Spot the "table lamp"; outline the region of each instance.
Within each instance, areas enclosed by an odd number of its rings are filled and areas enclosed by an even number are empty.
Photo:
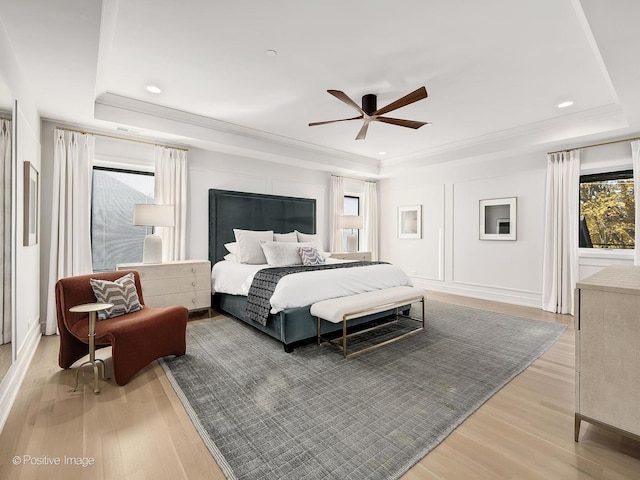
[[[174,205],[138,204],[134,205],[133,224],[140,226],[163,227],[169,227],[174,226]],[[159,234],[153,233],[145,236],[143,251],[143,264],[151,264],[162,263],[162,240]]]
[[[341,215],[339,221],[340,228],[344,230],[358,230],[363,228],[363,217],[355,215]],[[354,252],[358,251],[358,238],[357,234],[352,233],[347,235],[347,252]]]

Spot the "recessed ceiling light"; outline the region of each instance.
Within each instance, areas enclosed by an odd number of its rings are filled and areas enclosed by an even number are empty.
[[[572,101],[565,101],[560,103],[556,106],[559,108],[565,108],[570,106],[573,105],[574,102]]]
[[[381,155],[386,155],[387,152],[385,151],[379,151],[378,154]]]
[[[265,54],[268,56],[274,57],[278,55],[278,52],[276,50],[270,49],[265,51]]]
[[[151,84],[147,84],[149,85],[145,85],[145,89],[149,92],[151,93],[158,94],[162,93],[162,91],[158,86]]]

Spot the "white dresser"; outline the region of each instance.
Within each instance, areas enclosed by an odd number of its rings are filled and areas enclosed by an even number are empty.
[[[581,420],[613,430],[640,441],[640,267],[615,265],[608,267],[577,283],[575,302],[576,326],[576,406],[574,435],[577,442]]]
[[[145,304],[151,307],[162,307],[174,305],[183,305],[190,310],[209,309],[211,305],[211,266],[209,260],[183,260],[154,264],[130,263],[117,265],[116,270],[135,270],[139,272]]]

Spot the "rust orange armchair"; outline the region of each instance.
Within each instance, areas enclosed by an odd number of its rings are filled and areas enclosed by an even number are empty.
[[[166,355],[182,355],[186,353],[186,325],[189,311],[183,306],[156,308],[144,306],[141,310],[96,322],[96,332],[95,339],[96,349],[111,345],[115,381],[119,385],[126,385],[136,373],[153,361]],[[88,339],[89,325],[88,314],[69,312],[70,308],[77,305],[97,302],[89,279],[114,281],[132,271],[140,303],[144,305],[143,295],[138,272],[131,270],[123,270],[63,278],[58,281],[55,288],[57,319],[60,336],[59,367],[66,369],[89,352]]]

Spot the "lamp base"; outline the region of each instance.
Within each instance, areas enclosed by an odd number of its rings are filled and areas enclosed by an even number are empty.
[[[357,252],[358,250],[358,236],[355,234],[348,234],[347,237],[347,252]]]
[[[150,234],[145,237],[143,249],[143,264],[155,264],[162,263],[162,241],[161,237],[157,234]]]

